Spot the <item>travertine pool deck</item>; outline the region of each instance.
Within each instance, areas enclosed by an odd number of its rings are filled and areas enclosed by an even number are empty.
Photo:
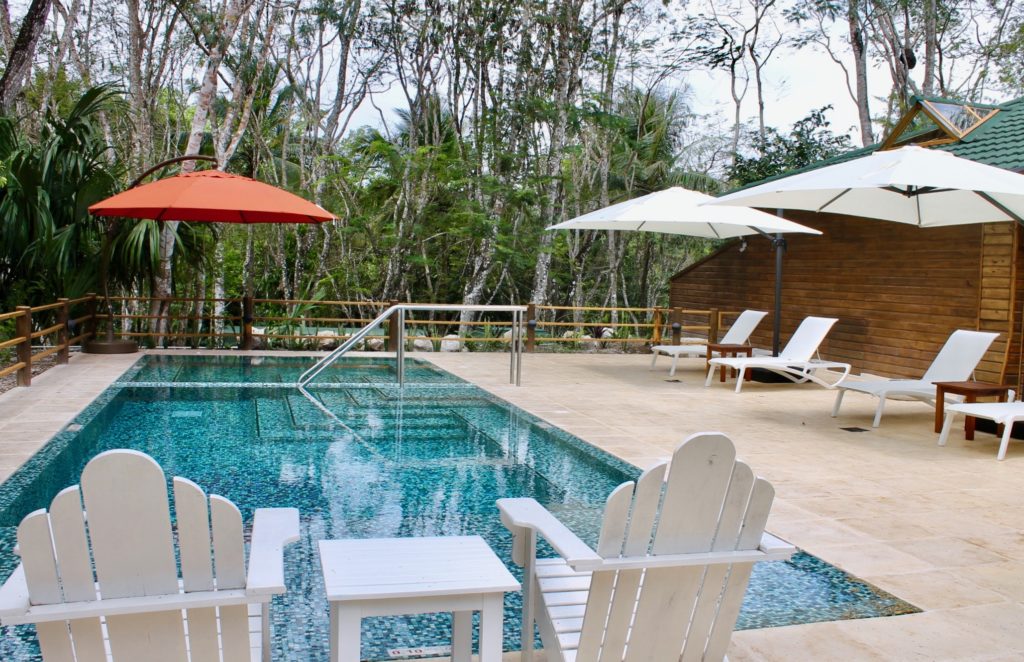
[[[508,354],[463,353],[457,354],[417,354],[566,430],[641,467],[666,457],[683,438],[696,431],[719,430],[734,438],[741,456],[776,486],[777,496],[768,529],[802,548],[920,607],[920,614],[735,632],[729,654],[730,660],[1024,660],[1024,458],[1024,441],[1011,444],[1006,461],[996,462],[997,438],[980,431],[974,442],[965,442],[960,427],[945,448],[936,447],[932,410],[919,403],[890,402],[880,429],[857,433],[842,431],[841,425],[869,428],[875,401],[850,393],[838,420],[829,416],[835,392],[808,385],[749,384],[739,396],[722,383],[703,388],[702,360],[682,361],[674,382],[667,375],[668,362],[649,372],[649,355],[531,354],[523,356],[523,387],[508,385]],[[35,377],[32,386],[0,394],[0,480],[8,476],[139,357],[73,355],[70,363]]]

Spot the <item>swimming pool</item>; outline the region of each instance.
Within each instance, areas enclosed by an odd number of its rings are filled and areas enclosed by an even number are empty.
[[[5,578],[17,564],[13,551],[15,526],[26,513],[46,505],[59,490],[76,482],[86,461],[101,451],[122,446],[152,454],[169,476],[181,475],[237,503],[248,523],[256,507],[295,506],[301,513],[301,540],[286,551],[288,594],[274,601],[274,659],[323,660],[327,657],[328,615],[314,542],[323,538],[481,534],[510,567],[510,536],[500,523],[494,501],[501,497],[531,496],[547,506],[583,538],[594,543],[604,499],[617,484],[636,477],[637,469],[426,363],[409,358],[406,388],[394,387],[393,360],[353,358],[342,361],[312,393],[351,429],[341,428],[289,384],[311,361],[289,357],[162,356],[148,355],[76,419],[82,429],[60,433],[0,487],[0,572]],[[907,613],[917,609],[811,556],[799,553],[791,562],[756,565],[738,627],[747,628]],[[389,650],[415,645],[442,646],[449,642],[449,620],[442,616],[364,620],[364,658],[390,659]],[[31,628],[14,628],[0,636],[0,660],[39,659]],[[518,649],[519,595],[506,597],[505,648]]]

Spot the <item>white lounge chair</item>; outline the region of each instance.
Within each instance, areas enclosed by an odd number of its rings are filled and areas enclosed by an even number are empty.
[[[779,374],[796,383],[810,381],[829,388],[834,387],[843,381],[849,373],[851,366],[847,363],[822,360],[815,358],[819,347],[837,320],[833,318],[807,317],[801,323],[777,357],[770,356],[755,352],[754,356],[747,357],[713,358],[709,360],[710,367],[705,383],[706,387],[711,385],[716,368],[723,366],[733,369],[737,374],[735,392],[740,393],[744,381],[743,376],[747,369],[756,368],[768,370]],[[842,371],[834,381],[826,381],[815,374],[819,370],[831,372],[835,370]]]
[[[247,573],[241,513],[230,501],[218,496],[209,497],[191,481],[174,477],[173,486],[181,577],[178,573],[165,476],[159,465],[149,456],[129,449],[103,452],[85,465],[80,486],[67,487],[54,498],[49,510],[41,509],[27,515],[18,527],[17,540],[22,562],[0,590],[0,620],[5,625],[35,623],[43,659],[88,662],[112,660],[270,660],[269,603],[273,595],[284,592],[283,546],[298,538],[298,511],[293,508],[258,509],[255,513]]]
[[[654,369],[658,356],[662,354],[673,357],[669,376],[674,376],[680,356],[697,357],[707,357],[707,342],[715,342],[710,339],[692,338],[683,338],[680,345],[656,345],[651,348],[652,355],[651,369]],[[741,345],[745,344],[762,319],[766,316],[768,312],[753,310],[745,310],[739,315],[719,342],[723,344],[732,344]],[[712,356],[718,356],[718,352],[714,352]]]
[[[536,619],[548,662],[615,660],[723,660],[755,561],[789,559],[795,548],[763,531],[775,493],[770,483],[755,476],[746,464],[736,461],[733,443],[721,433],[701,433],[690,437],[675,451],[666,485],[666,462],[645,471],[635,485],[630,481],[617,487],[608,498],[597,549],[593,550],[532,498],[498,499],[503,524],[513,533],[513,560],[524,568],[523,661],[532,660],[532,635]],[[562,558],[536,558],[537,535],[546,540]]]
[[[846,391],[856,391],[879,398],[872,426],[879,427],[887,398],[920,400],[934,406],[936,394],[935,382],[948,381],[964,381],[969,379],[998,333],[958,330],[952,333],[921,379],[908,379],[851,381],[840,384],[832,412],[832,418],[838,415]],[[957,403],[962,401],[962,396],[948,395],[945,402]]]
[[[996,460],[1004,460],[1007,452],[1014,424],[1019,421],[1024,421],[1024,402],[987,402],[985,403],[971,403],[947,405],[945,409],[945,419],[938,442],[938,446],[945,446],[947,442],[952,423],[957,414],[992,420],[998,425],[1004,425]]]

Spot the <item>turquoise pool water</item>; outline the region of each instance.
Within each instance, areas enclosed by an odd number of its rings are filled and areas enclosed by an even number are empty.
[[[274,603],[274,660],[326,660],[329,620],[314,542],[323,538],[481,534],[510,567],[510,536],[500,524],[494,499],[527,495],[541,501],[587,541],[596,539],[603,500],[617,484],[636,477],[637,469],[426,363],[409,359],[405,389],[394,387],[393,361],[350,359],[332,371],[313,394],[351,429],[343,429],[288,385],[311,361],[292,358],[147,356],[76,419],[82,430],[61,432],[0,488],[0,576],[6,577],[17,564],[13,551],[15,526],[26,513],[46,505],[59,490],[76,482],[86,461],[105,449],[127,447],[144,451],[160,462],[169,476],[181,475],[237,503],[248,523],[256,507],[293,506],[300,510],[302,538],[286,553],[288,594]],[[790,562],[757,565],[737,627],[748,628],[908,613],[917,609],[802,552]],[[447,645],[450,623],[444,615],[364,620],[363,654],[366,659],[390,659],[389,648]],[[0,640],[0,660],[33,660],[39,658],[31,628],[4,628]],[[506,649],[519,649],[518,594],[506,597]],[[241,382],[262,386],[242,388]]]

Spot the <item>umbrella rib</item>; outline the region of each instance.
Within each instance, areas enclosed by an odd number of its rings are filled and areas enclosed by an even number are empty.
[[[977,195],[988,202],[999,210],[1008,215],[1012,219],[1024,225],[1024,219],[1019,215],[1015,213],[998,201],[994,199],[991,195],[983,191],[974,191]]]
[[[823,205],[817,209],[817,212],[821,212],[834,203],[840,198],[848,193],[853,189],[847,188],[829,200]]]

